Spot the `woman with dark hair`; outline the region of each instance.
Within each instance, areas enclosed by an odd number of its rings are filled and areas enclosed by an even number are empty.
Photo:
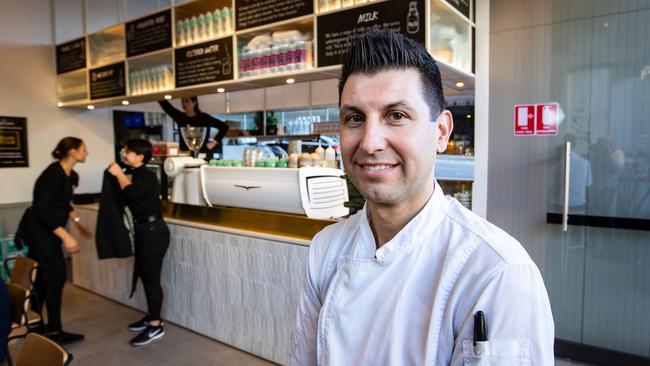
[[[186,98],[181,98],[182,112],[173,107],[168,101],[159,101],[160,105],[167,114],[181,127],[189,126],[194,127],[204,127],[208,128],[208,137],[210,132],[210,128],[218,128],[218,133],[212,141],[206,138],[204,144],[200,149],[200,152],[212,154],[213,153],[221,153],[222,144],[222,140],[229,128],[227,124],[205,113],[200,111],[197,96]],[[180,149],[187,152],[188,148],[181,136],[180,141]]]
[[[161,213],[161,202],[159,196],[160,189],[158,180],[155,174],[144,166],[152,158],[152,146],[150,142],[140,139],[132,139],[127,141],[123,151],[123,162],[131,169],[132,179],[128,178],[116,162],[111,163],[108,168],[108,172],[116,177],[123,194],[125,201],[132,213],[134,220],[135,262],[135,272],[142,281],[148,306],[148,314],[140,320],[129,325],[128,330],[141,333],[131,340],[131,346],[143,346],[164,336],[163,323],[161,319],[161,310],[163,298],[163,293],[160,278],[164,256],[169,245],[170,233]]]
[[[74,222],[85,236],[89,236],[88,230],[80,223],[80,219],[71,205],[73,190],[78,184],[79,180],[78,175],[73,169],[76,164],[85,162],[88,153],[85,145],[81,139],[74,137],[66,137],[59,141],[52,153],[53,158],[57,160],[48,166],[41,174],[36,181],[33,192],[32,213],[32,232],[27,243],[29,247],[29,257],[37,261],[39,265],[35,287],[36,294],[41,301],[37,306],[47,305],[48,324],[47,328],[49,337],[60,344],[65,344],[83,340],[84,336],[80,334],[69,333],[62,330],[61,319],[61,306],[63,289],[66,279],[66,266],[62,250],[61,243],[67,252],[73,254],[79,252],[79,246],[76,239],[65,229],[68,218]]]

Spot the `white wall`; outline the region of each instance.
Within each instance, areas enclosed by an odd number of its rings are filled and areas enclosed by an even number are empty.
[[[0,4],[0,115],[26,117],[28,130],[29,168],[0,168],[0,204],[23,202],[31,201],[33,184],[40,173],[52,160],[50,153],[61,138],[67,136],[75,136],[84,140],[90,152],[87,162],[76,167],[81,179],[77,193],[99,192],[101,188],[101,173],[112,157],[113,134],[111,109],[100,109],[93,111],[61,109],[56,107],[54,51],[52,44],[52,8],[50,0],[2,0]]]

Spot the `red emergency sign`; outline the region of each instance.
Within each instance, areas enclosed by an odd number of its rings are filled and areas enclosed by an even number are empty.
[[[535,134],[535,107],[534,103],[529,105],[516,105],[514,108],[514,132],[515,136],[520,136],[531,135],[531,136]]]

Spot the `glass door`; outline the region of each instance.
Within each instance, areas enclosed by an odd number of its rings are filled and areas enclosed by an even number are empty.
[[[539,258],[552,306],[558,340],[641,357],[650,362],[650,34],[650,9],[630,9],[604,15],[554,23],[549,27],[551,43],[548,64],[539,66],[550,71],[550,97],[561,105],[559,135],[547,139],[547,188],[545,245],[544,258]],[[585,12],[592,10],[585,4]]]

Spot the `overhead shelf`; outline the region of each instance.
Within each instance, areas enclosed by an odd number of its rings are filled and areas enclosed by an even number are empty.
[[[318,62],[317,20],[322,16],[335,16],[342,25],[345,17],[349,18],[344,28],[356,24],[357,13],[375,9],[399,6],[409,9],[410,3],[417,2],[419,14],[410,18],[422,23],[420,30],[429,27],[431,36],[427,43],[428,48],[437,59],[442,76],[444,92],[447,97],[473,96],[474,76],[471,71],[471,38],[463,36],[450,43],[453,47],[442,48],[431,39],[435,32],[450,35],[452,27],[456,33],[471,36],[473,24],[452,11],[438,0],[415,0],[406,5],[399,0],[370,1],[324,12],[312,8],[312,2],[305,2],[293,18],[275,8],[272,13],[260,12],[261,20],[256,20],[254,7],[261,3],[239,3],[229,0],[194,0],[175,4],[171,9],[171,17],[162,18],[163,13],[169,14],[170,7],[127,23],[120,24],[86,35],[88,58],[87,68],[57,76],[57,98],[58,106],[84,108],[91,104],[96,107],[121,105],[126,99],[130,104],[156,101],[169,94],[173,98],[196,95],[235,91],[338,78],[340,74],[340,65],[323,66],[333,62]],[[179,23],[204,14],[204,24],[208,13],[223,12],[224,7],[228,9],[230,21],[234,30],[238,20],[234,18],[237,9],[244,9],[247,17],[239,23],[248,25],[228,34],[209,33],[209,28],[202,28],[200,42],[189,46],[186,38],[181,47],[179,40]],[[125,26],[137,22],[145,23],[149,19],[154,22],[162,21],[155,27],[166,26],[172,36],[174,47],[161,49],[149,48],[153,51],[126,58],[127,42],[132,42],[125,32]],[[267,35],[271,39],[280,32],[284,32],[291,52],[297,52],[304,58],[297,67],[269,68],[269,72],[257,72],[245,67],[246,58],[257,57],[269,63],[276,50],[271,47],[247,48],[256,37]],[[97,90],[89,87],[89,70],[103,68],[124,62],[126,92],[115,97],[92,99],[87,90]],[[223,70],[222,77],[195,78],[188,82],[187,73],[194,65],[193,55],[202,66],[211,67],[211,62],[220,63],[221,67],[229,66]],[[142,79],[153,78],[157,87],[139,88]],[[202,56],[212,52],[222,52],[212,60]],[[185,75],[180,75],[177,69],[182,65]],[[425,14],[431,14],[430,19],[425,19]],[[149,50],[145,44],[142,49]]]

